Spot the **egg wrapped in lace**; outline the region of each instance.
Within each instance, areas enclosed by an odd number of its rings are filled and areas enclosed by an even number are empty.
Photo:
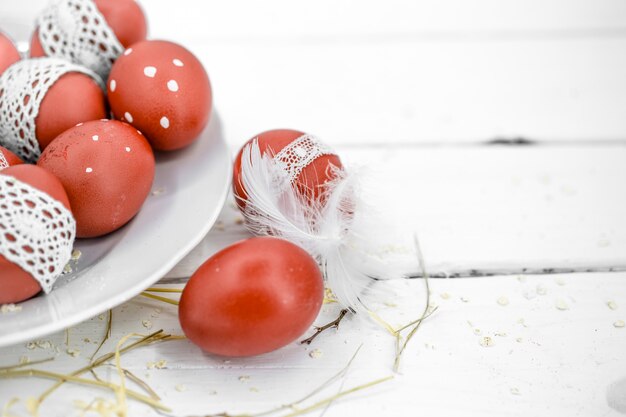
[[[0,145],[12,151],[25,161],[31,163],[36,162],[42,151],[59,134],[81,122],[107,117],[107,107],[102,82],[96,74],[86,68],[55,58],[35,58],[18,61],[12,65],[0,75]]]
[[[36,29],[31,38],[30,57],[51,56],[61,58],[86,67],[99,75],[102,79],[106,79],[113,63],[125,48],[146,38],[147,32],[147,24],[145,16],[139,4],[134,0],[53,0],[39,16]]]
[[[61,183],[53,174],[38,166],[25,164],[8,167],[0,171],[0,304],[21,302],[35,295],[41,291],[50,292],[56,280],[63,272],[65,266],[70,259],[76,230],[76,226],[72,213],[68,197]]]

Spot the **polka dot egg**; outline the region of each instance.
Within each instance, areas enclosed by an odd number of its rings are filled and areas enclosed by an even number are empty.
[[[107,83],[109,102],[115,118],[131,124],[145,134],[152,147],[159,150],[173,150],[183,148],[196,140],[209,121],[212,104],[212,93],[208,75],[199,60],[190,52],[180,45],[166,41],[149,40],[134,44],[123,53],[114,64]]]
[[[98,120],[80,124],[68,130],[56,138],[43,152],[37,164],[57,176],[67,192],[77,224],[77,236],[82,238],[101,236],[120,228],[134,217],[140,209],[148,195],[154,178],[155,164],[153,152],[147,141],[139,131],[128,124],[112,120]]]

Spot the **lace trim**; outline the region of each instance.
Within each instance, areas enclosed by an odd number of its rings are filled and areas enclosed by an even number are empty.
[[[291,184],[296,180],[304,168],[311,164],[314,160],[323,155],[334,155],[335,153],[332,149],[312,135],[305,134],[292,142],[275,155],[274,158],[276,165],[288,173],[288,178]]]
[[[1,150],[0,152],[0,170],[4,169],[5,168],[9,167],[8,161],[6,159]]]
[[[0,175],[0,253],[7,259],[31,274],[40,284],[43,290],[48,293],[70,259],[76,230],[76,224],[71,212],[60,203],[41,191],[8,175]]]
[[[43,11],[38,20],[39,39],[45,52],[49,56],[56,56],[85,66],[99,75],[102,79],[106,80],[114,62],[124,49],[114,33],[92,0],[56,0]]]
[[[104,90],[104,85],[96,74],[87,69],[60,59],[45,57],[18,61],[0,75],[0,144],[15,153],[27,162],[36,162],[41,152],[36,136],[36,126],[35,121],[38,115],[39,108],[49,88],[62,76],[71,72],[79,72],[92,77]]]

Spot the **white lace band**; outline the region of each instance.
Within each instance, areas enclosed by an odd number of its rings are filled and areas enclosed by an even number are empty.
[[[46,57],[18,61],[0,75],[0,144],[18,155],[26,162],[36,162],[41,152],[36,136],[36,126],[35,121],[38,115],[40,106],[49,88],[62,76],[71,72],[77,72],[85,74],[91,77],[104,89],[103,83],[96,74],[85,68],[57,58],[50,58]]]
[[[40,284],[43,290],[48,293],[70,259],[76,231],[76,224],[71,212],[60,203],[44,193],[27,184],[7,175],[0,175],[0,254],[32,275]]]
[[[92,0],[55,0],[43,11],[38,20],[39,39],[45,53],[49,56],[56,56],[87,67],[99,75],[102,79],[106,80],[114,62],[124,49],[114,33]]]
[[[335,153],[332,149],[312,135],[305,134],[292,142],[274,156],[274,160],[277,166],[281,168],[288,173],[288,180],[292,183],[296,180],[304,168],[311,164],[314,160],[323,155],[334,155]]]
[[[5,168],[9,167],[8,161],[6,159],[3,153],[0,150],[0,170],[1,170]]]

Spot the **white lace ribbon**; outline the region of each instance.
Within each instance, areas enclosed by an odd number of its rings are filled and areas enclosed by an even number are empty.
[[[36,162],[41,152],[36,136],[36,126],[35,121],[38,115],[40,106],[49,89],[64,75],[71,72],[77,72],[85,74],[91,77],[104,89],[104,85],[98,76],[88,69],[61,59],[45,57],[18,61],[0,75],[0,144],[15,153],[27,162]]]
[[[76,231],[76,224],[71,212],[60,203],[45,193],[8,175],[0,175],[0,254],[32,275],[39,283],[46,294],[50,291],[55,281],[62,273],[65,266],[70,259]]]
[[[311,164],[314,160],[323,155],[334,155],[335,153],[332,149],[312,135],[305,134],[293,141],[274,156],[274,160],[277,166],[287,172],[290,183],[293,183],[298,177],[304,168]]]
[[[55,0],[43,11],[38,20],[39,39],[45,53],[49,56],[56,56],[87,67],[99,75],[102,79],[106,80],[114,62],[124,49],[111,28],[92,0]]]
[[[1,170],[5,168],[9,167],[8,161],[6,159],[3,153],[0,150],[0,170]]]

